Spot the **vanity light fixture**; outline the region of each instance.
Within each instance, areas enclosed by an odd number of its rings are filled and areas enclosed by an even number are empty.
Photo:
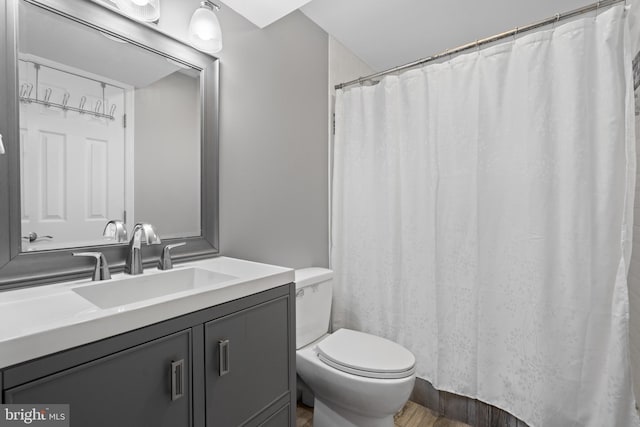
[[[122,12],[134,19],[145,22],[157,22],[160,17],[160,13],[159,0],[114,0],[115,3]]]
[[[196,48],[207,53],[214,54],[222,50],[222,37],[220,24],[218,19],[214,12],[214,8],[219,11],[220,6],[208,0],[201,1],[201,6],[195,10],[192,16],[189,27],[189,39],[191,44]]]

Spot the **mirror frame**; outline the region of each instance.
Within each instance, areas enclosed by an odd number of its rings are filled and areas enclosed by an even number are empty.
[[[0,29],[0,133],[3,137],[6,153],[0,156],[0,291],[12,288],[44,284],[90,277],[93,270],[93,261],[71,256],[72,248],[33,252],[21,252],[21,232],[19,150],[19,115],[17,58],[18,52],[18,8],[21,1],[125,40],[132,44],[190,66],[201,71],[200,83],[201,105],[201,236],[195,237],[163,240],[163,245],[145,246],[142,251],[144,267],[151,267],[156,264],[162,248],[166,244],[185,241],[186,245],[173,251],[173,259],[179,262],[219,256],[218,197],[219,107],[219,60],[200,51],[159,31],[151,24],[143,24],[126,17],[102,5],[85,0],[0,0],[0,23],[5,23],[4,30]],[[127,251],[127,243],[110,245],[82,247],[82,251],[100,251],[106,256],[112,273],[122,271]]]

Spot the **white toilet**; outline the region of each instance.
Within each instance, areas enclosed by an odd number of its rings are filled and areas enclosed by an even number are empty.
[[[346,329],[340,329],[332,333],[328,333],[331,307],[333,271],[322,268],[308,268],[295,271],[296,291],[296,361],[298,374],[315,395],[313,427],[393,427],[393,415],[402,408],[411,394],[415,379],[415,358],[411,352],[396,343],[373,335]]]

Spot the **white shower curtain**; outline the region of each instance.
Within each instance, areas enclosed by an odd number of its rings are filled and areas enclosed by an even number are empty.
[[[337,92],[333,183],[331,263],[336,273],[334,327],[349,327],[385,336],[403,344],[416,354],[418,376],[429,380],[436,388],[480,399],[508,411],[533,426],[623,427],[640,425],[634,406],[628,352],[628,302],[626,279],[630,248],[635,166],[631,64],[624,4],[549,29],[396,76],[388,76],[375,86],[356,87]]]

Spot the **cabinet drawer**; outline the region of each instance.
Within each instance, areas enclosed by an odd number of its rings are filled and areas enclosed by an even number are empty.
[[[288,298],[282,297],[210,322],[205,325],[205,370],[206,402],[206,423],[207,427],[222,426],[239,426],[289,392],[289,324],[288,317],[289,303]]]
[[[146,426],[191,427],[191,330],[189,329],[146,343],[10,389],[5,391],[5,403],[70,403],[71,425],[99,427],[139,427]]]

